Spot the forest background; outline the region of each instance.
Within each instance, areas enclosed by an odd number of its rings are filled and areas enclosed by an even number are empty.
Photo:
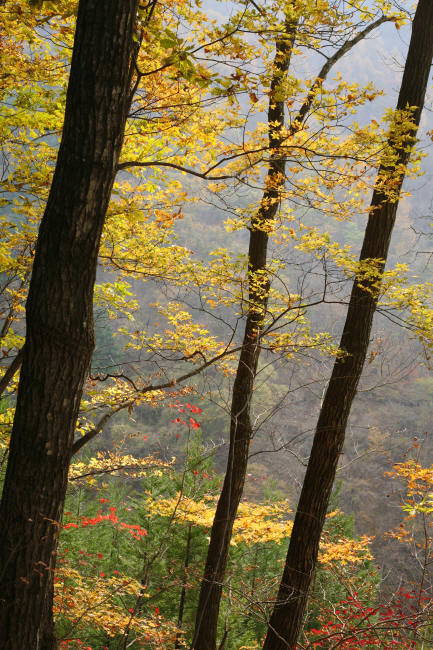
[[[276,25],[258,23],[279,12],[271,6],[265,16],[252,7],[249,23],[221,46],[208,44],[239,24],[247,9],[217,4],[203,8],[175,5],[156,10],[155,27],[142,30],[143,61],[161,63],[140,97],[144,103],[128,126],[122,161],[161,162],[118,175],[103,237],[95,298],[96,349],[77,427],[76,444],[98,432],[73,468],[60,545],[61,564],[55,607],[62,644],[117,647],[183,644],[191,627],[213,502],[225,466],[232,381],[244,311],[248,224],[263,191],[267,129],[263,123],[274,44],[269,34]],[[267,619],[266,608],[290,532],[287,513],[295,507],[317,415],[335,353],[364,224],[373,172],[382,153],[387,124],[381,122],[385,109],[393,105],[409,32],[400,12],[337,64],[327,90],[316,101],[292,154],[290,179],[271,233],[272,304],[253,401],[254,428],[245,494],[244,536],[234,541],[219,633],[229,648],[260,644]],[[364,590],[374,608],[403,586],[409,596],[420,582],[417,552],[425,553],[429,531],[421,543],[395,544],[396,533],[382,537],[401,523],[402,514],[395,486],[384,473],[399,472],[411,484],[410,466],[394,466],[413,459],[427,465],[432,446],[428,436],[432,387],[429,360],[430,162],[424,156],[406,184],[368,360],[354,406],[339,474],[338,507],[332,508],[327,543],[341,544],[332,568],[317,577],[316,611],[312,605],[304,643],[313,647],[324,610]],[[14,2],[1,5],[4,55],[2,131],[3,163],[2,233],[3,367],[8,380],[1,415],[5,465],[17,378],[8,375],[23,344],[23,310],[38,224],[47,196],[61,128],[67,75],[65,54],[72,42],[73,6],[65,2],[32,7]],[[286,107],[294,113],[319,66],[320,29],[304,55],[300,46]],[[317,22],[330,49],[337,22],[330,3],[313,3]],[[185,48],[198,47],[217,62],[200,61]],[[430,130],[428,109],[421,125],[421,137]],[[222,158],[210,182],[205,171]],[[421,140],[421,152],[428,153],[428,136]],[[366,2],[372,21],[379,10]],[[218,22],[204,28],[211,16]]]

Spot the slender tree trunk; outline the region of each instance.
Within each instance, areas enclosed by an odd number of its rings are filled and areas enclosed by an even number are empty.
[[[188,527],[185,556],[183,571],[183,580],[179,605],[176,639],[175,640],[175,648],[177,649],[183,647],[182,638],[182,630],[186,596],[186,592],[188,577],[188,570],[190,558],[190,551],[192,532],[192,525],[191,522]]]
[[[301,628],[309,590],[316,563],[320,539],[339,458],[343,445],[347,421],[368,348],[373,318],[377,303],[380,274],[384,269],[398,205],[398,199],[410,154],[420,120],[433,54],[433,1],[420,0],[416,11],[410,44],[396,110],[415,107],[412,126],[403,133],[390,132],[388,143],[396,158],[396,164],[392,168],[382,165],[379,171],[360,257],[360,261],[375,260],[378,275],[375,280],[366,278],[354,283],[340,345],[345,354],[344,358],[336,359],[319,417],[307,470],[296,514],[283,575],[264,646],[265,650],[295,649]],[[392,186],[394,199],[386,190]]]
[[[80,0],[66,105],[64,129],[51,189],[40,228],[27,305],[27,331],[6,477],[0,509],[0,647],[4,650],[49,650],[56,644],[48,613],[51,595],[52,575],[55,565],[58,529],[61,519],[74,432],[83,385],[90,363],[94,346],[93,325],[93,292],[99,243],[122,143],[125,123],[130,103],[130,87],[136,49],[133,42],[133,33],[138,0]]]
[[[217,627],[220,601],[233,525],[244,486],[252,428],[250,417],[250,409],[260,351],[260,341],[267,304],[269,281],[266,271],[268,239],[266,224],[275,217],[280,204],[280,196],[284,182],[285,162],[280,150],[283,140],[280,132],[284,124],[284,97],[279,98],[281,84],[289,68],[291,55],[296,32],[296,22],[287,25],[286,36],[277,42],[268,113],[268,123],[274,123],[274,128],[269,133],[269,144],[271,155],[261,207],[251,221],[248,260],[249,286],[249,302],[242,347],[233,388],[231,411],[230,442],[226,473],[212,528],[197,610],[195,632],[191,648],[198,650],[212,650],[216,648]]]

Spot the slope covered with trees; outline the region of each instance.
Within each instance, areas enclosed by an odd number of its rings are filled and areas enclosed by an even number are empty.
[[[4,648],[251,647],[422,647],[429,637],[431,534],[430,472],[423,456],[432,446],[400,431],[389,445],[383,430],[409,426],[429,396],[428,367],[431,343],[431,287],[423,257],[425,226],[404,215],[414,228],[411,266],[392,251],[386,271],[384,263],[405,177],[418,178],[425,154],[415,143],[431,61],[432,26],[430,2],[419,1],[413,25],[409,7],[388,2],[292,1],[224,3],[209,7],[187,2],[139,4],[65,0],[39,3],[3,2],[0,7],[3,68],[1,75],[2,215],[1,219],[2,465],[0,608],[0,640]],[[382,579],[371,554],[378,548],[361,501],[371,497],[370,479],[385,485],[384,468],[408,487],[403,502],[409,519],[396,530],[391,516],[387,544],[396,543],[407,569],[397,577],[404,594]],[[397,111],[380,109],[383,91],[352,65],[350,80],[343,76],[345,62],[385,27],[412,35]],[[351,468],[329,503],[353,396],[367,357],[366,382],[385,386],[360,397],[353,410],[370,435],[350,436],[342,464]],[[332,438],[322,417],[336,406],[344,408],[337,444],[325,451],[319,440]],[[370,329],[375,309],[391,323],[385,332]],[[279,593],[276,580],[290,538],[289,554]],[[322,410],[312,450],[309,433],[318,407]],[[385,416],[380,396],[395,406],[396,413]],[[292,521],[302,480],[304,485],[292,532]],[[399,338],[399,353],[392,358],[392,336]],[[397,409],[410,401],[412,418]],[[342,327],[347,303],[352,325]],[[352,517],[339,509],[356,510],[357,535]],[[397,231],[397,250],[406,246]]]

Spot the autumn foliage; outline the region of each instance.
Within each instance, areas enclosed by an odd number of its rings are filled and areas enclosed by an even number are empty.
[[[243,383],[239,390],[248,408],[243,469],[257,455],[233,524],[225,574],[218,585],[222,594],[218,623],[219,647],[235,650],[261,648],[277,597],[279,577],[292,530],[301,471],[295,470],[289,482],[258,471],[263,453],[289,452],[303,472],[310,452],[305,448],[303,415],[279,421],[284,437],[268,423],[299,389],[308,388],[322,404],[328,366],[351,356],[336,343],[341,309],[346,307],[349,282],[365,288],[383,314],[409,331],[429,364],[433,338],[433,285],[398,258],[385,270],[382,259],[357,260],[359,222],[368,216],[376,171],[382,170],[375,187],[392,204],[405,195],[397,181],[420,176],[423,157],[413,138],[415,107],[375,111],[385,91],[370,81],[345,78],[338,65],[357,44],[384,25],[400,30],[410,23],[407,6],[383,0],[308,0],[222,3],[222,14],[192,0],[141,3],[134,24],[130,107],[100,244],[94,297],[96,348],[82,393],[70,451],[68,489],[63,514],[50,519],[55,540],[50,562],[36,562],[36,575],[50,576],[57,639],[61,649],[190,648],[208,548],[221,488],[228,431],[247,411],[229,407],[239,369],[253,377],[248,394]],[[25,310],[41,218],[46,206],[61,140],[77,10],[76,0],[30,2],[0,1],[0,145],[1,149],[0,242],[0,479],[4,482],[25,340]],[[426,650],[432,642],[433,467],[426,467],[417,444],[399,461],[388,451],[386,480],[400,491],[400,499],[391,503],[403,518],[385,537],[417,561],[415,575],[396,586],[382,579],[373,548],[380,542],[371,534],[355,533],[354,519],[339,504],[338,488],[328,509],[298,648]],[[379,335],[371,344],[368,361],[375,369],[383,349]],[[250,367],[239,361],[247,348],[252,350]],[[266,242],[258,263],[255,238]],[[396,152],[413,152],[404,166]]]

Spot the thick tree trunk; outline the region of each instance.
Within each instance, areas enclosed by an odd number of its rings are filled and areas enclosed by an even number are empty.
[[[296,32],[296,22],[287,25],[286,36],[277,42],[268,113],[268,123],[274,124],[269,136],[271,156],[261,206],[251,222],[248,258],[249,286],[249,301],[243,341],[233,388],[231,410],[230,442],[226,473],[212,528],[197,610],[195,631],[191,648],[198,650],[214,650],[216,646],[218,615],[233,525],[244,487],[252,429],[250,410],[260,351],[260,341],[267,305],[269,282],[266,271],[268,239],[266,224],[274,218],[279,207],[281,191],[284,185],[285,161],[281,149],[283,139],[280,132],[284,124],[284,97],[280,98],[281,92],[280,87],[288,70]]]
[[[59,523],[61,519],[74,431],[84,381],[89,367],[94,346],[93,329],[93,292],[99,243],[121,147],[130,100],[130,85],[134,62],[133,32],[138,0],[81,0],[79,5],[62,140],[49,197],[40,228],[27,306],[27,331],[6,477],[0,509],[0,647],[4,650],[48,650],[46,644],[55,644],[47,613],[55,561]]]
[[[362,371],[369,343],[372,323],[378,297],[377,282],[363,278],[362,284],[354,283],[340,347],[345,353],[345,357],[336,360],[320,413],[308,466],[296,514],[283,575],[264,646],[264,650],[284,650],[295,648],[301,628],[311,581],[316,563],[320,539],[339,458],[343,446],[347,421]],[[413,128],[405,132],[406,140],[402,146],[402,139],[391,132],[388,144],[393,150],[398,162],[393,168],[381,167],[372,200],[360,260],[376,260],[379,273],[384,269],[399,200],[394,197],[400,192],[416,131],[420,120],[433,54],[433,1],[420,0],[416,11],[410,44],[396,110],[417,107],[413,115]],[[392,179],[394,199],[381,190],[383,179]]]

